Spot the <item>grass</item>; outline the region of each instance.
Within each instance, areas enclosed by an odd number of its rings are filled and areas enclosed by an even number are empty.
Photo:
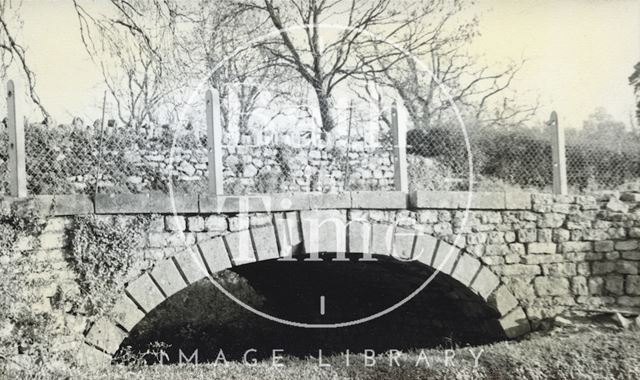
[[[328,367],[320,367],[317,358],[300,359],[286,357],[282,359],[282,367],[273,366],[271,360],[259,362],[252,366],[240,363],[199,364],[136,366],[113,365],[107,368],[74,369],[60,370],[56,374],[48,373],[43,369],[32,369],[18,373],[4,373],[9,378],[34,379],[46,378],[61,379],[152,379],[156,380],[191,379],[369,379],[572,379],[640,379],[640,332],[602,332],[592,331],[573,335],[538,337],[519,342],[505,342],[472,348],[476,357],[482,349],[476,366],[468,346],[448,353],[456,356],[445,366],[446,355],[444,350],[428,350],[403,353],[396,366],[385,353],[375,357],[376,363],[372,366],[365,366],[366,358],[362,355],[351,354],[348,366],[344,354],[326,358],[322,361]]]

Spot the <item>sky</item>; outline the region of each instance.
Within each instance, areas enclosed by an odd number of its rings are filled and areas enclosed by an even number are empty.
[[[634,96],[628,80],[634,65],[640,61],[640,0],[477,0],[473,12],[478,12],[481,34],[471,47],[479,61],[491,65],[526,59],[526,64],[512,87],[524,102],[531,102],[538,97],[542,105],[539,116],[545,119],[552,109],[558,112],[561,123],[569,127],[578,127],[598,107],[603,107],[617,119],[629,124],[634,107]],[[76,115],[90,121],[98,117],[103,89],[99,68],[91,61],[80,40],[78,24],[71,0],[24,0],[21,16],[24,23],[21,37],[24,45],[28,48],[27,56],[37,76],[37,89],[42,100],[59,123],[68,123]]]

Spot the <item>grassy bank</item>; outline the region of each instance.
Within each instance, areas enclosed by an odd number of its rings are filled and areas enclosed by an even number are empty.
[[[415,379],[420,378],[441,379],[640,379],[640,332],[602,333],[598,331],[569,336],[540,337],[520,342],[506,342],[473,348],[473,354],[466,348],[459,348],[451,352],[440,350],[428,350],[402,353],[396,362],[385,353],[380,353],[374,358],[367,358],[362,354],[351,354],[348,363],[344,355],[324,358],[320,366],[317,358],[299,359],[286,357],[279,360],[284,366],[274,367],[271,360],[260,362],[253,366],[239,363],[200,364],[139,366],[135,367],[113,366],[103,369],[79,369],[59,370],[54,376],[43,369],[32,369],[19,373],[4,373],[7,378],[110,379],[276,379],[332,379],[345,378],[368,379]],[[478,358],[476,367],[474,356]]]

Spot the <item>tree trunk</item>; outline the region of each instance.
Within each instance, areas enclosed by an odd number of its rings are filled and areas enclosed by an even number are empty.
[[[321,128],[323,135],[323,139],[327,133],[332,131],[336,126],[335,117],[335,105],[331,95],[326,93],[323,89],[318,89],[315,91],[318,102],[321,118],[322,125]]]

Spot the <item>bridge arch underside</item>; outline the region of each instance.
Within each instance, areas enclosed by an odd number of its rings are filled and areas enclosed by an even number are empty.
[[[122,346],[158,340],[175,340],[194,327],[205,336],[212,331],[232,343],[233,328],[239,326],[239,335],[264,345],[281,345],[292,354],[303,354],[311,348],[327,348],[324,352],[357,349],[359,344],[392,348],[426,347],[441,344],[445,337],[464,343],[482,343],[507,337],[513,338],[529,331],[529,323],[521,305],[497,276],[476,257],[435,237],[385,225],[351,224],[346,241],[326,231],[313,237],[302,229],[302,239],[295,240],[295,228],[283,238],[274,226],[262,227],[210,238],[161,261],[127,285],[110,314],[96,321],[85,335],[85,341],[77,355],[79,362],[87,364],[110,362]],[[432,272],[434,267],[440,270],[434,281],[413,300],[389,315],[352,328],[323,329],[307,332],[297,328],[286,328],[245,313],[247,326],[239,322],[241,318],[224,318],[225,309],[238,311],[235,305],[213,289],[209,279],[218,278],[239,293],[238,298],[274,316],[309,323],[330,323],[361,318],[389,307],[416,289]],[[198,308],[221,318],[207,325],[197,321]],[[311,252],[311,257],[322,257],[322,262],[304,261],[288,262],[294,257],[298,260],[306,252]],[[321,252],[342,252],[350,261],[330,261],[332,255]],[[319,296],[325,296],[326,313],[321,317],[319,309]],[[371,254],[377,261],[370,264],[356,259]],[[317,342],[316,347],[298,347],[295,342]],[[181,316],[176,322],[169,318],[171,313]],[[339,248],[313,250],[314,246]],[[265,328],[248,329],[252,323]],[[156,336],[154,331],[163,331],[164,337]]]
[[[285,354],[303,357],[317,355],[320,348],[324,355],[346,351],[363,352],[366,348],[381,352],[391,349],[405,350],[462,344],[483,344],[507,338],[499,322],[500,314],[478,295],[449,276],[438,274],[425,289],[399,308],[383,316],[358,325],[328,329],[312,329],[289,326],[262,318],[236,304],[214,286],[209,279],[200,280],[170,297],[149,313],[132,329],[119,348],[130,346],[134,352],[144,352],[152,342],[169,343],[164,361],[175,362],[179,360],[181,350],[188,358],[197,348],[199,361],[214,361],[222,349],[227,360],[241,360],[246,350],[253,349],[252,358],[269,359],[273,349],[281,349]],[[359,255],[347,255],[348,261],[332,261],[333,254],[322,254],[323,261],[306,261],[300,256],[297,261],[268,260],[239,266],[216,274],[213,278],[232,294],[253,307],[278,318],[310,324],[335,323],[361,319],[390,307],[416,290],[435,270],[419,262],[401,262],[391,257],[374,255],[375,261],[358,261]],[[325,297],[322,311],[320,297]]]

